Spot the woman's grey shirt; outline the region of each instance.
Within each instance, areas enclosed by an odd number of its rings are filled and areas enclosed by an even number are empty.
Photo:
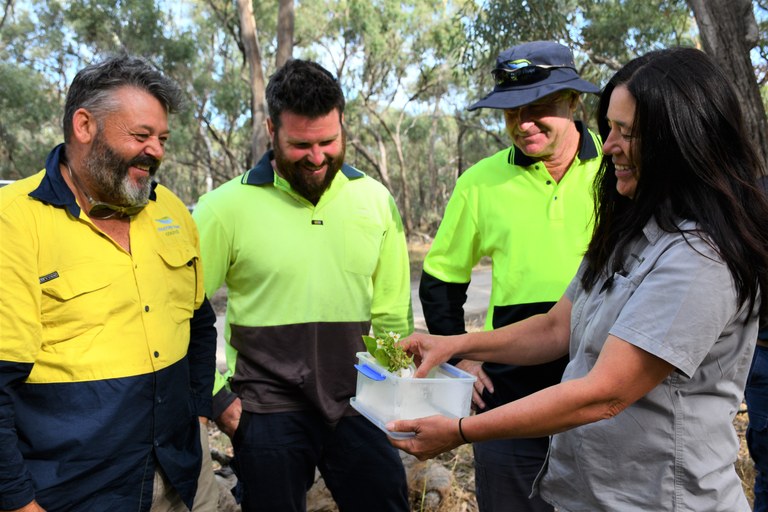
[[[731,274],[719,255],[699,235],[664,232],[651,220],[633,246],[621,274],[613,274],[610,288],[600,283],[587,293],[580,284],[583,265],[565,293],[572,302],[570,352],[571,359],[562,381],[581,378],[592,369],[609,333],[666,361],[677,369],[652,391],[613,418],[592,423],[553,436],[548,461],[538,483],[540,495],[564,512],[633,510],[734,512],[750,510],[734,467],[740,443],[732,423],[743,398],[743,391],[755,344],[758,322],[754,314],[746,325],[747,305],[739,307]],[[680,222],[681,230],[695,230],[694,222]]]

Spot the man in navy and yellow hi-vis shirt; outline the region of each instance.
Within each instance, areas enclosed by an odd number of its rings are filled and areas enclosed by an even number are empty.
[[[526,42],[499,53],[494,71],[495,89],[468,109],[489,108],[502,110],[513,145],[475,164],[459,178],[424,264],[420,287],[420,296],[427,325],[431,334],[447,335],[465,333],[463,306],[473,267],[484,257],[492,258],[492,287],[486,329],[497,328],[549,310],[562,295],[576,270],[591,236],[593,217],[592,183],[601,161],[601,144],[598,137],[573,118],[581,93],[597,93],[599,88],[579,77],[569,48],[551,41]],[[548,438],[489,441],[474,444],[476,491],[480,512],[504,510],[543,512],[554,510],[540,498],[529,499],[533,481],[542,466],[548,445]],[[458,366],[478,376],[473,399],[476,410],[488,410],[559,382],[568,358],[544,365],[524,367],[466,361],[457,362]]]
[[[216,341],[213,311],[204,295],[196,227],[184,204],[167,189],[151,181],[162,159],[169,132],[167,115],[179,108],[181,95],[176,85],[143,60],[122,55],[85,68],[77,74],[68,92],[64,117],[64,143],[51,151],[41,172],[0,189],[0,509],[32,511],[180,512],[190,509],[215,511],[217,494],[210,466],[202,471],[201,428],[197,418],[210,416]]]

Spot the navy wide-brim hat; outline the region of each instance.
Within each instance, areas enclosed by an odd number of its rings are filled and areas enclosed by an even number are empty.
[[[583,93],[599,93],[599,87],[580,78],[576,70],[572,52],[566,47],[558,43],[547,41],[535,41],[521,44],[501,52],[496,59],[496,68],[504,68],[506,63],[520,61],[527,61],[534,66],[564,66],[552,68],[548,76],[536,82],[517,85],[496,85],[492,91],[481,100],[467,108],[471,111],[480,108],[509,109],[520,107],[536,101],[543,97],[561,90],[573,90]]]

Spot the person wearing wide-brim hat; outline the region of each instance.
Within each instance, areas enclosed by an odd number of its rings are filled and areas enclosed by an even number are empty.
[[[580,78],[575,65],[573,55],[568,48],[560,44],[546,41],[536,41],[515,46],[500,53],[496,60],[496,66],[491,72],[495,82],[494,89],[482,99],[469,107],[470,111],[482,108],[509,109],[517,108],[537,101],[558,91],[568,90],[583,93],[599,93],[599,87]]]
[[[463,308],[473,266],[484,256],[492,258],[492,288],[485,328],[499,327],[548,310],[561,296],[576,271],[592,232],[593,197],[590,189],[601,160],[601,141],[583,123],[573,121],[580,93],[599,93],[599,88],[579,77],[570,49],[555,42],[536,41],[518,45],[499,53],[493,71],[494,89],[468,109],[489,108],[504,110],[506,127],[514,145],[473,165],[459,177],[424,265],[420,286],[420,296],[427,325],[432,334],[450,335],[465,332]],[[533,481],[542,466],[548,446],[547,438],[489,441],[474,444],[476,491],[480,510],[551,511],[552,507],[539,498],[529,499]],[[516,367],[463,360],[456,364],[477,376],[472,405],[479,413],[517,399],[559,382],[568,358],[553,363],[530,367]]]

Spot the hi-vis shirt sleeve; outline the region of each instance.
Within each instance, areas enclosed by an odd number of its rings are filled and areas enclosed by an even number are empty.
[[[439,228],[432,245],[423,263],[423,270],[420,281],[419,294],[426,324],[431,334],[450,335],[466,332],[463,307],[467,297],[466,293],[471,279],[471,271],[480,258],[480,237],[477,219],[476,199],[470,200],[467,195],[477,189],[463,186],[465,180],[459,179],[448,202]]]
[[[393,198],[388,195],[388,202],[390,223],[382,241],[379,259],[373,276],[373,295],[371,309],[372,325],[374,333],[378,334],[391,331],[406,336],[413,332],[413,316],[411,303],[409,258],[404,230],[401,218]]]
[[[15,427],[12,396],[13,390],[25,381],[32,369],[35,358],[41,347],[42,333],[40,314],[41,291],[35,265],[37,248],[35,239],[27,224],[19,221],[16,203],[0,204],[0,284],[0,453],[0,509],[9,510],[20,508],[34,499],[34,489],[18,446]]]
[[[424,261],[423,270],[431,276],[446,283],[470,283],[472,268],[478,263],[483,254],[480,253],[480,242],[476,206],[476,199],[468,196],[477,192],[470,188],[462,187],[463,180],[459,179],[446,207],[444,215],[431,247]]]
[[[41,346],[42,335],[41,316],[41,291],[40,282],[41,276],[37,275],[37,241],[27,223],[21,222],[18,214],[17,201],[4,207],[0,214],[0,281],[2,288],[0,295],[0,360],[19,363],[33,363]]]
[[[200,238],[201,257],[203,265],[204,285],[206,296],[212,297],[224,283],[230,264],[233,237],[230,228],[222,222],[206,201],[206,196],[202,196],[192,214],[197,226]]]
[[[212,297],[224,283],[230,264],[232,245],[232,236],[230,228],[219,220],[213,209],[208,206],[205,196],[202,196],[193,212],[193,217],[197,225],[200,238],[200,244],[204,284],[206,296]],[[214,396],[225,387],[233,372],[233,368],[228,368],[225,374],[215,370],[215,379],[213,389]],[[228,344],[226,350],[234,350]],[[235,359],[227,357],[228,361]]]

